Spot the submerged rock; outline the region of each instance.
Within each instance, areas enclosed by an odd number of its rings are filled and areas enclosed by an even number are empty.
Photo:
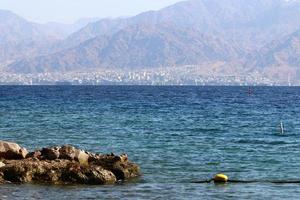
[[[45,148],[29,153],[26,158],[15,160],[17,159],[4,159],[1,165],[0,161],[0,183],[10,182],[15,183],[28,183],[32,182],[37,183],[68,184],[113,184],[120,180],[124,180],[139,176],[140,174],[138,165],[135,164],[129,161],[126,154],[118,156],[112,154],[104,155],[87,152],[68,145],[60,147]]]

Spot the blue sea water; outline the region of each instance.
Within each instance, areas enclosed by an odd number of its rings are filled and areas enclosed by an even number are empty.
[[[130,159],[141,166],[143,176],[139,179],[115,186],[77,186],[21,185],[0,185],[0,199],[288,199],[299,199],[300,191],[300,184],[282,184],[262,183],[217,185],[213,184],[196,184],[192,181],[209,179],[219,172],[226,173],[231,179],[250,180],[300,180],[300,87],[254,87],[249,95],[247,87],[161,87],[139,86],[0,86],[0,139],[14,141],[32,150],[46,146],[69,144],[91,151],[106,153],[128,153]],[[280,133],[280,121],[284,123],[284,134]]]

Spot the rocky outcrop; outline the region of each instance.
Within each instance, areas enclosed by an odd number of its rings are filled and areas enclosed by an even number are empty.
[[[139,168],[136,164],[129,162],[128,161],[128,156],[125,154],[119,156],[113,155],[115,154],[112,154],[108,155],[99,155],[91,156],[89,160],[93,164],[102,166],[105,169],[110,170],[114,173],[118,180],[129,179],[127,178],[133,177],[137,174],[139,173]]]
[[[19,146],[18,144],[10,142],[4,141],[0,141],[0,159],[21,159],[25,158],[28,153],[28,151],[24,148]]]
[[[129,161],[127,155],[125,154],[119,156],[112,154],[95,154],[90,152],[86,152],[69,145],[64,145],[66,146],[47,148],[43,148],[27,154],[26,158],[21,159],[7,158],[0,162],[0,183],[5,183],[9,182],[16,183],[39,183],[62,184],[94,184],[98,185],[109,184],[113,184],[121,180],[125,180],[139,176],[140,174],[139,166]]]
[[[34,159],[30,159],[18,160],[11,160],[5,161],[5,166],[0,169],[4,180],[15,183],[28,183],[32,182],[41,183],[64,184],[112,184],[117,181],[116,177],[111,171],[103,169],[101,166],[93,165],[87,166],[83,166],[79,163],[75,161],[63,160],[42,160],[42,161]]]
[[[73,160],[77,161],[81,164],[86,165],[88,164],[89,156],[85,151],[81,150],[69,145],[65,145],[61,147],[44,148],[41,150],[37,150],[39,151],[32,152],[27,155],[27,158],[37,158],[40,160],[49,160],[62,159],[69,160],[73,161]]]

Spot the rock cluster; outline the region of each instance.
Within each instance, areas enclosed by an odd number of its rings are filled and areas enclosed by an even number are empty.
[[[113,184],[120,180],[124,180],[136,177],[140,175],[139,166],[129,161],[127,155],[125,154],[119,156],[112,154],[96,154],[78,149],[69,145],[58,147],[45,148],[28,153],[26,149],[21,147],[17,144],[9,142],[0,141],[0,183],[32,183],[71,184]]]

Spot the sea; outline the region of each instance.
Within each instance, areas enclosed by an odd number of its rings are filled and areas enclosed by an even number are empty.
[[[16,142],[30,150],[51,146],[70,144],[86,150],[101,153],[127,153],[130,160],[139,164],[141,168],[142,177],[116,185],[98,186],[78,185],[60,186],[32,184],[9,184],[0,186],[0,199],[148,199],[287,199],[300,199],[300,183],[275,184],[270,181],[279,181],[300,180],[300,87],[221,87],[165,86],[0,86],[0,139]],[[220,184],[195,182],[209,179],[218,173],[223,173],[233,180],[258,180],[252,183],[234,183]]]

